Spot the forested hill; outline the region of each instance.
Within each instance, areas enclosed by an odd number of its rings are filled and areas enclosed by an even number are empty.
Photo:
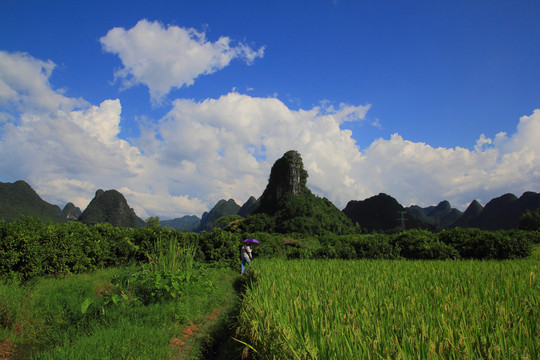
[[[213,231],[213,226],[215,221],[222,217],[231,215],[238,214],[241,208],[233,199],[229,199],[228,201],[222,200],[219,201],[210,212],[205,212],[202,217],[198,231]]]
[[[137,216],[133,210],[129,206],[124,196],[116,190],[110,190],[104,191],[100,189],[96,193],[94,198],[80,216],[78,220],[88,225],[94,225],[98,223],[107,222],[118,227],[128,227],[135,228],[144,226],[145,222]]]
[[[13,221],[22,216],[29,216],[37,218],[46,223],[60,223],[65,221],[66,219],[62,214],[60,207],[51,204],[45,201],[33,190],[31,186],[24,181],[20,180],[13,183],[4,183],[0,182],[0,219],[9,222]]]
[[[362,201],[350,201],[343,211],[354,223],[358,223],[362,229],[369,231],[390,230],[398,230],[406,228],[418,228],[422,227],[421,221],[417,219],[406,211],[404,207],[395,199],[387,194],[382,193]]]
[[[325,198],[319,198],[312,193],[307,186],[308,173],[304,170],[302,158],[297,151],[292,150],[287,152],[275,162],[272,168],[267,186],[260,199],[260,205],[255,212],[238,226],[240,230],[252,232],[257,231],[284,233],[306,233],[314,235],[320,235],[329,233],[338,234],[350,234],[358,231],[351,220],[331,202]]]

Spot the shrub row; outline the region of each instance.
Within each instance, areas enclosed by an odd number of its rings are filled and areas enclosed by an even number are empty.
[[[170,228],[150,227],[136,229],[115,227],[109,224],[98,224],[90,227],[78,222],[53,225],[46,225],[34,218],[22,218],[12,223],[0,222],[0,277],[27,280],[37,276],[49,275],[58,276],[112,266],[135,264],[147,261],[154,250],[156,240],[173,240],[195,249],[195,262],[222,262],[233,265],[238,263],[240,246],[242,239],[252,237],[258,239],[262,244],[255,249],[255,255],[261,257],[309,258],[327,259],[331,258],[348,259],[370,258],[379,259],[505,259],[523,258],[530,255],[533,242],[538,242],[540,232],[519,230],[491,232],[474,229],[456,229],[434,233],[424,230],[410,230],[396,234],[325,235],[319,238],[296,234],[283,235],[279,234],[255,233],[241,234],[218,230],[208,233],[189,233],[177,231]]]
[[[101,224],[91,227],[78,222],[69,222],[64,224],[46,225],[34,218],[23,218],[11,223],[0,223],[0,275],[21,280],[26,280],[37,276],[48,275],[61,275],[86,271],[109,266],[127,264],[141,258],[140,247],[135,243],[129,229],[116,228],[109,224]]]
[[[79,222],[69,222],[64,224],[46,225],[36,218],[26,217],[10,223],[0,222],[0,277],[20,280],[24,281],[39,276],[61,276],[71,273],[78,273],[107,267],[128,265],[146,262],[154,250],[153,244],[158,240],[172,239],[183,244],[189,244],[196,248],[196,260],[201,262],[220,261],[236,261],[241,239],[239,235],[221,231],[210,233],[185,233],[168,228],[142,228],[136,229],[115,227],[107,223],[97,224],[93,226],[87,226]]]
[[[518,230],[510,231],[498,231],[494,232],[475,229],[457,229],[450,230],[434,233],[424,230],[414,229],[395,234],[378,234],[327,236],[320,238],[318,243],[312,246],[306,246],[289,251],[288,257],[308,258],[339,259],[359,259],[363,258],[378,259],[424,259],[429,260],[460,259],[512,259],[528,257],[532,251],[532,243],[538,236],[538,232],[534,232]]]

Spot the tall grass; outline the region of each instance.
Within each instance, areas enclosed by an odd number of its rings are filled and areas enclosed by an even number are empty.
[[[179,243],[176,237],[168,237],[164,239],[160,237],[155,241],[146,245],[148,249],[146,253],[149,266],[152,271],[164,271],[172,273],[175,273],[179,271],[192,271],[195,263],[196,246],[186,241]]]
[[[362,261],[306,260],[289,261],[259,259],[252,267],[254,281],[245,294],[240,322],[245,339],[265,359],[492,359],[538,359],[540,348],[540,288],[538,276],[538,262],[534,260],[494,261],[412,261],[366,260]]]

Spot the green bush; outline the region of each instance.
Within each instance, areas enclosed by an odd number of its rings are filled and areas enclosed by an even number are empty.
[[[212,232],[188,233],[164,227],[121,228],[105,223],[89,227],[79,222],[69,222],[64,224],[46,225],[34,218],[26,217],[10,223],[0,221],[0,277],[23,281],[42,275],[63,276],[108,267],[147,263],[156,255],[171,253],[171,249],[181,251],[178,246],[192,248],[193,261],[204,262],[219,262],[232,266],[238,265],[241,243],[246,238],[256,238],[262,243],[254,248],[254,257],[321,258],[357,259],[361,258],[380,259],[406,258],[411,259],[508,259],[528,257],[532,251],[532,244],[540,242],[540,231],[511,230],[494,232],[475,229],[455,229],[434,233],[424,230],[410,230],[396,234],[367,234],[339,235],[327,233],[312,235],[322,231],[316,221],[299,221],[299,217],[285,226],[307,231],[282,234],[263,232],[230,232],[219,229]],[[257,219],[266,221],[271,218],[261,213]],[[167,245],[167,249],[155,246],[160,242]],[[239,224],[239,229],[246,224],[247,220]]]
[[[111,281],[115,287],[109,292],[105,294],[105,304],[111,306],[124,305],[130,303],[139,303],[146,305],[166,302],[178,298],[185,293],[186,284],[196,281],[197,277],[192,269],[172,272],[164,270],[154,271],[141,270],[132,274],[126,274],[114,277]]]
[[[519,229],[526,230],[540,230],[540,209],[536,209],[535,211],[527,210],[521,215],[519,222]]]
[[[352,241],[351,237],[345,236],[332,236],[328,235],[320,238],[319,240],[320,244],[320,248],[316,252],[316,256],[322,258],[356,259],[357,258],[355,249],[352,245]]]
[[[70,273],[78,273],[108,266],[124,265],[143,260],[144,256],[139,246],[133,242],[133,229],[118,228],[108,224],[98,224],[90,227],[78,222],[70,222],[62,224],[46,225],[34,218],[21,218],[11,223],[0,222],[0,275],[4,277],[25,280],[44,275],[63,276]]]
[[[400,257],[400,255],[396,248],[392,244],[390,235],[376,234],[369,235],[360,235],[352,237],[352,245],[355,250],[357,258],[362,259],[366,258],[369,259],[395,259]]]
[[[41,264],[43,255],[40,244],[40,238],[46,227],[41,221],[30,217],[22,217],[15,221],[10,223],[1,222],[0,238],[0,275],[4,276],[11,279],[26,280],[35,276],[42,275]]]
[[[203,260],[207,262],[215,262],[215,261],[233,264],[238,262],[239,254],[239,244],[241,244],[242,238],[239,234],[232,233],[221,230],[217,230],[210,233],[204,233],[200,234],[199,245],[200,252],[199,253]]]
[[[258,214],[254,214],[250,216],[239,224],[239,228],[241,232],[246,233],[259,232],[274,233],[275,231],[276,225],[274,217],[268,216],[270,215],[263,213]]]
[[[524,258],[530,255],[532,250],[531,232],[515,231],[485,231],[477,229],[467,229],[455,228],[457,229],[443,231],[438,234],[440,241],[456,249],[462,258],[469,259],[503,259]]]
[[[453,247],[440,241],[437,235],[426,230],[412,229],[394,235],[394,246],[398,249],[401,256],[408,259],[428,259],[432,260],[437,259],[455,259],[460,258],[459,252]]]
[[[137,263],[145,259],[142,243],[145,238],[153,235],[155,230],[147,227],[138,229],[128,228],[116,227],[108,223],[102,223],[91,226],[91,230],[96,231],[98,235],[98,241],[104,241],[109,250],[104,256],[108,258],[108,262],[107,266],[126,265]]]
[[[309,247],[297,247],[287,246],[284,251],[286,258],[291,259],[311,259],[315,257],[313,249]]]

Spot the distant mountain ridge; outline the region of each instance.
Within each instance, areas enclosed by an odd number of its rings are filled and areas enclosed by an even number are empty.
[[[475,218],[478,217],[483,210],[483,206],[476,200],[473,200],[469,205],[466,210],[461,217],[456,220],[452,225],[452,227],[467,227],[470,222]]]
[[[199,229],[200,225],[200,218],[194,215],[187,215],[182,217],[169,220],[160,220],[159,222],[161,226],[165,227],[169,227],[178,230],[190,232],[195,232]]]
[[[241,208],[233,199],[229,199],[228,201],[224,200],[220,200],[209,212],[205,212],[202,216],[198,232],[207,231],[212,231],[214,222],[221,217],[225,216],[234,215],[238,214]]]
[[[423,208],[415,205],[405,208],[389,195],[383,193],[364,200],[351,200],[344,209],[334,216],[333,223],[342,216],[359,225],[362,229],[370,231],[396,231],[404,223],[406,228],[427,228],[433,230],[439,230],[457,227],[473,227],[488,230],[511,229],[518,227],[521,215],[528,210],[533,211],[540,209],[540,193],[529,191],[522,194],[519,198],[509,193],[493,199],[483,206],[474,199],[464,213],[452,207],[445,199],[437,205]],[[300,155],[295,151],[288,152],[277,162],[264,193],[258,199],[252,196],[241,206],[232,199],[219,201],[209,212],[205,212],[201,219],[194,215],[170,220],[161,220],[159,224],[180,230],[193,232],[212,231],[214,222],[221,217],[232,215],[239,215],[247,219],[253,214],[263,214],[278,215],[277,225],[296,223],[299,229],[313,221],[313,206],[324,208],[326,213],[334,213],[335,206],[328,200],[315,197],[307,187],[307,172],[304,170]],[[64,209],[46,202],[24,181],[20,180],[13,183],[0,183],[0,220],[13,221],[22,216],[33,216],[47,223],[58,223],[77,220],[90,225],[100,222],[108,222],[116,226],[129,227],[145,226],[145,222],[137,216],[122,194],[115,190],[98,190],[94,198],[83,212],[71,203],[66,204]],[[319,226],[327,226],[333,230],[343,226],[336,223],[329,225],[328,221],[317,215]],[[291,217],[302,214],[296,221]],[[296,199],[291,203],[291,196]]]
[[[527,210],[533,211],[540,208],[540,193],[529,192],[525,192],[518,198],[514,195],[509,193],[493,199],[487,203],[480,214],[467,222],[466,227],[478,227],[486,230],[509,229],[518,227],[521,215]]]
[[[540,208],[540,193],[528,191],[524,193],[518,198],[513,194],[508,193],[489,201],[484,208],[474,199],[463,214],[458,209],[449,209],[449,204],[446,200],[438,205],[444,204],[445,211],[436,212],[432,206],[424,209],[414,206],[406,209],[409,213],[425,223],[434,224],[438,224],[437,230],[459,227],[468,228],[477,228],[485,230],[506,230],[518,228],[520,218],[527,210],[534,211]]]
[[[449,227],[457,221],[463,214],[461,211],[451,207],[448,201],[445,200],[440,202],[437,206],[432,206],[424,208],[414,205],[407,208],[406,209],[408,213],[421,222],[428,225],[435,230],[440,230]]]
[[[238,212],[238,216],[239,215],[245,218],[252,214],[253,213],[259,208],[260,204],[260,199],[255,199],[255,197],[251,196],[242,206]]]
[[[73,204],[74,203],[68,202],[65,206],[61,213],[63,218],[69,221],[74,221],[78,220],[78,219],[82,213],[80,209]]]
[[[420,227],[420,222],[405,210],[405,208],[392,197],[383,193],[361,201],[351,200],[347,205],[343,211],[354,223],[358,223],[362,229],[369,231],[388,230],[397,230],[401,228]]]

